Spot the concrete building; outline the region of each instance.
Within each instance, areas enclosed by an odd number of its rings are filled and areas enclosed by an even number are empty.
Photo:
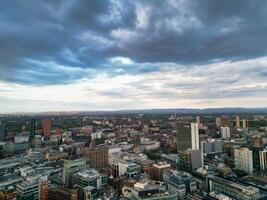
[[[172,166],[168,163],[159,162],[161,163],[156,163],[152,165],[152,169],[151,170],[150,175],[153,180],[162,181],[163,181],[163,174],[164,170],[168,169]]]
[[[236,117],[236,128],[240,128],[240,118],[238,114]]]
[[[221,117],[216,117],[215,122],[217,128],[220,128],[221,126]]]
[[[213,175],[208,175],[207,178],[207,186],[209,191],[211,192],[215,191],[216,192],[222,193],[232,198],[242,200],[256,200],[260,197],[260,193],[259,189],[251,186],[244,186],[235,182],[230,181]]]
[[[242,123],[242,127],[243,129],[247,129],[248,127],[248,120],[245,118],[243,118]]]
[[[18,135],[14,136],[14,142],[17,143],[28,143],[30,138],[30,135],[26,133],[24,134],[25,133]]]
[[[101,170],[109,166],[109,161],[108,146],[104,144],[96,146],[93,147],[90,147],[85,150],[85,156],[90,162],[90,166],[96,169]]]
[[[203,154],[214,153],[218,153],[222,152],[222,141],[213,139],[209,139],[205,141],[201,141],[201,149]]]
[[[221,127],[221,138],[228,139],[230,139],[231,138],[230,127]]]
[[[235,166],[238,169],[247,172],[249,174],[253,174],[253,162],[252,151],[247,148],[239,148],[234,150]]]
[[[185,199],[187,193],[191,193],[197,191],[197,183],[193,177],[189,174],[181,171],[171,170],[173,169],[168,169],[164,171],[163,176],[163,181],[167,186],[169,191],[173,191],[172,192],[177,194],[179,199]]]
[[[66,161],[66,162],[63,167],[63,182],[65,186],[71,187],[73,185],[73,181],[72,178],[73,174],[88,167],[86,160],[82,159],[77,159],[75,160],[70,160]]]
[[[260,166],[260,170],[266,172],[267,170],[267,149],[263,149],[265,150],[260,150],[259,153],[259,160],[260,162],[259,161]]]
[[[221,118],[221,126],[225,126],[230,127],[230,121],[229,116],[223,115]]]
[[[107,178],[106,176],[101,174],[94,169],[87,169],[83,170],[74,174],[72,179],[73,181],[73,185],[74,189],[76,186],[83,187],[81,188],[89,186],[96,188],[97,190],[106,186],[107,184]]]
[[[192,146],[191,149],[194,150],[198,150],[199,148],[199,124],[197,123],[191,123],[191,142]]]
[[[179,160],[179,169],[187,171],[197,170],[195,169],[202,168],[203,166],[203,156],[201,150],[195,150],[187,149],[186,151],[182,151],[178,152]]]
[[[135,183],[133,188],[131,192],[131,200],[177,200],[177,194],[167,190],[166,186],[159,182],[155,182],[150,180],[143,180]]]
[[[119,161],[112,164],[112,168],[114,171],[114,175],[119,177],[124,176],[128,176],[126,177],[132,178],[134,177],[141,172],[141,169],[140,165],[137,164],[132,162],[123,161]]]

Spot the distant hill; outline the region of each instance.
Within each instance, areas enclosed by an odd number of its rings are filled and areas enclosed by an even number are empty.
[[[66,112],[62,111],[58,112],[43,112],[27,113],[21,112],[17,113],[1,114],[0,116],[13,115],[24,115],[28,116],[33,115],[44,115],[48,116],[53,115],[95,115],[116,114],[136,114],[140,113],[147,114],[156,114],[154,113],[163,114],[173,113],[182,114],[214,114],[218,113],[222,114],[233,113],[241,113],[239,114],[246,113],[250,113],[267,114],[267,108],[254,108],[232,107],[227,107],[225,108],[212,108],[200,109],[180,108],[158,109],[147,109],[125,110],[103,111],[74,111]]]

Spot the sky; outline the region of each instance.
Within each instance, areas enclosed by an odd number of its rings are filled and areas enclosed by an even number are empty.
[[[43,1],[27,0],[2,0],[0,4],[0,113],[19,112],[60,111],[78,111],[163,108],[202,108],[225,107],[267,107],[267,1],[263,0],[200,0],[134,0],[47,0]]]

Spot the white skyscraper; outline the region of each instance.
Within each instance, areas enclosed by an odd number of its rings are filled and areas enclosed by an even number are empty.
[[[247,148],[239,148],[241,149],[236,149],[234,150],[235,160],[235,167],[240,170],[247,172],[249,174],[253,174],[253,162],[252,151]]]
[[[229,139],[231,136],[230,132],[230,128],[228,127],[221,127],[221,137],[225,139]]]
[[[265,149],[261,151],[259,151],[260,168],[260,170],[263,171],[267,171],[267,150]]]
[[[191,138],[192,150],[196,150],[199,149],[199,128],[198,123],[191,123]]]

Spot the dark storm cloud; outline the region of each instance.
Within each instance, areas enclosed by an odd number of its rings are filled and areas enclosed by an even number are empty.
[[[29,84],[50,84],[67,83],[105,71],[110,75],[147,73],[159,70],[162,63],[174,63],[183,64],[188,66],[230,60],[241,60],[265,56],[267,52],[267,2],[263,0],[248,1],[244,0],[233,1],[229,0],[219,1],[208,0],[200,1],[178,1],[173,0],[165,1],[92,1],[83,0],[79,1],[0,1],[0,80]],[[109,59],[114,57],[126,57],[135,62],[127,65],[122,64],[110,63]],[[81,69],[90,69],[95,70],[88,72]],[[70,68],[77,68],[78,70],[67,70]]]

